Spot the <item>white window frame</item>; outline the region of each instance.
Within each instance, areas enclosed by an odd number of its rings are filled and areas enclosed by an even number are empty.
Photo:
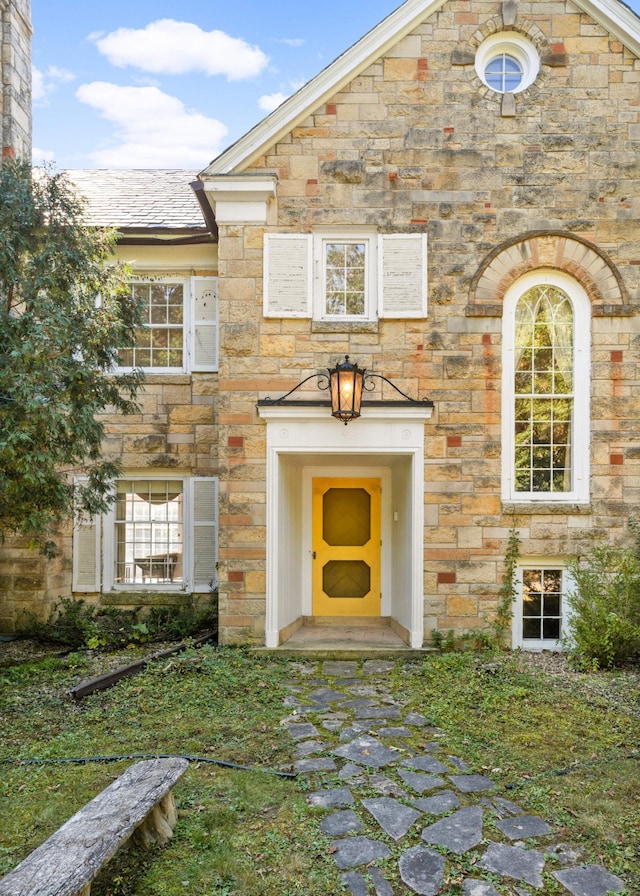
[[[171,471],[165,474],[151,475],[146,473],[124,474],[121,478],[126,480],[181,481],[183,489],[183,574],[182,581],[177,583],[116,583],[116,509],[113,505],[102,519],[102,573],[103,591],[108,592],[126,591],[187,592],[203,592],[212,587],[217,587],[218,535],[219,531],[218,518],[218,479],[214,477],[194,477],[175,475]],[[208,568],[205,582],[203,576],[195,569],[196,561],[194,546],[196,528],[200,535],[207,527],[213,534],[211,548],[207,558]],[[196,496],[195,491],[200,483],[205,483],[210,490],[213,520],[195,519]],[[74,556],[77,550],[74,542]]]
[[[507,291],[504,301],[503,325],[502,432],[502,499],[509,502],[530,503],[585,504],[589,502],[591,422],[590,418],[591,350],[591,306],[586,291],[574,278],[562,272],[549,269],[541,269],[524,274]],[[515,359],[515,322],[516,308],[520,297],[532,287],[545,284],[552,285],[566,293],[572,303],[574,314],[574,393],[572,426],[571,490],[563,492],[547,492],[515,491],[515,395],[514,391]]]
[[[139,368],[151,375],[202,372],[214,372],[218,370],[219,352],[219,318],[218,277],[188,276],[168,273],[160,274],[138,272],[132,276],[131,283],[149,283],[178,284],[183,286],[183,296],[182,351],[183,363],[181,367],[145,367]],[[215,359],[209,363],[198,362],[197,353],[198,334],[206,331],[213,332],[213,352]],[[211,318],[204,318],[197,308],[197,295],[208,283],[214,295],[214,308]],[[130,371],[135,368],[129,366],[118,366],[116,371]]]
[[[329,232],[318,231],[314,235],[314,282],[313,299],[314,319],[325,321],[341,321],[354,322],[375,320],[377,316],[377,303],[376,276],[378,267],[377,262],[377,243],[375,231],[354,232],[353,230],[333,230]],[[350,244],[365,244],[365,283],[364,310],[362,314],[328,314],[326,308],[326,246],[331,243]]]
[[[523,559],[519,562],[515,575],[516,595],[513,606],[512,629],[512,648],[535,652],[544,650],[559,651],[563,649],[563,640],[569,633],[569,625],[570,609],[568,601],[568,596],[575,587],[575,582],[569,571],[566,558],[550,557]],[[523,634],[523,573],[528,570],[547,570],[560,571],[562,576],[561,597],[561,620],[560,639],[524,639]]]
[[[482,83],[495,93],[504,93],[489,84],[486,75],[486,68],[492,60],[503,54],[513,57],[521,64],[523,75],[520,84],[512,93],[517,94],[527,89],[537,78],[540,68],[540,60],[538,52],[530,40],[518,32],[502,31],[488,36],[477,49],[475,59],[475,70]]]

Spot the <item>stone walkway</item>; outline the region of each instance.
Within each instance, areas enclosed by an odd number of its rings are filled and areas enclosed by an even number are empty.
[[[296,663],[299,683],[293,684],[285,701],[289,714],[283,721],[295,742],[295,771],[310,778],[309,805],[322,813],[322,831],[332,839],[331,850],[347,892],[355,896],[390,896],[415,893],[425,896],[454,892],[469,896],[528,896],[545,893],[568,893],[574,896],[604,896],[624,890],[624,882],[599,865],[581,865],[579,853],[566,844],[555,842],[553,828],[542,818],[528,814],[516,804],[498,794],[496,784],[486,776],[474,772],[461,757],[447,754],[445,733],[419,713],[403,711],[403,702],[392,695],[388,678],[396,663],[388,660],[326,661]],[[388,878],[402,881],[393,887]]]

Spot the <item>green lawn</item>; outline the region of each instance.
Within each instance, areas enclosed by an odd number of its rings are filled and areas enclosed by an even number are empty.
[[[308,808],[305,794],[319,785],[316,779],[280,777],[269,772],[290,769],[293,742],[281,722],[287,712],[282,702],[299,675],[295,662],[239,650],[202,648],[153,663],[145,672],[74,704],[68,688],[105,669],[108,658],[75,654],[0,668],[1,759],[48,759],[164,753],[194,756],[248,766],[249,770],[222,767],[213,762],[193,762],[175,790],[180,817],[173,839],[167,848],[146,854],[131,850],[120,853],[92,887],[92,896],[174,896],[178,894],[263,896],[328,895],[345,893],[320,825],[321,814]],[[518,657],[477,657],[469,653],[451,653],[398,664],[391,677],[395,694],[447,732],[447,749],[494,779],[505,795],[559,827],[558,839],[581,848],[584,862],[599,862],[640,889],[640,761],[640,673],[556,674]],[[129,764],[126,758],[116,762],[4,764],[0,782],[0,877],[15,865]]]

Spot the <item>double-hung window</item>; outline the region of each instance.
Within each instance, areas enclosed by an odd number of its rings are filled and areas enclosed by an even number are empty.
[[[531,564],[522,564],[516,572],[516,596],[513,619],[513,647],[531,650],[558,650],[561,646],[563,636],[567,634],[567,592],[571,590],[572,580],[568,571],[561,563],[538,561]]]
[[[218,291],[216,278],[160,276],[133,279],[130,285],[132,297],[142,305],[142,325],[137,331],[134,344],[120,351],[119,366],[124,369],[137,368],[156,373],[167,373],[217,370],[218,361]]]
[[[523,276],[509,291],[505,299],[504,331],[503,400],[503,497],[508,500],[587,501],[588,497],[590,422],[589,424],[590,350],[589,303],[583,289],[571,278],[552,271],[545,271]]]
[[[207,591],[217,582],[218,480],[212,477],[142,477],[122,478],[115,483],[115,503],[103,517],[93,520],[78,520],[74,530],[74,592],[92,592],[118,590]]]
[[[274,233],[265,234],[264,245],[263,313],[265,317],[296,318],[312,318],[317,321],[352,323],[374,321],[380,318],[424,318],[427,313],[427,237],[421,233],[379,234],[373,231],[346,229],[320,230],[312,234]]]

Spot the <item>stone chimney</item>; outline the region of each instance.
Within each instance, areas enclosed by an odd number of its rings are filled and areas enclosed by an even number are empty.
[[[31,162],[32,148],[31,46],[32,33],[30,0],[0,0],[0,40],[1,50],[0,61],[2,77],[0,100],[0,116],[2,156],[19,158]]]

